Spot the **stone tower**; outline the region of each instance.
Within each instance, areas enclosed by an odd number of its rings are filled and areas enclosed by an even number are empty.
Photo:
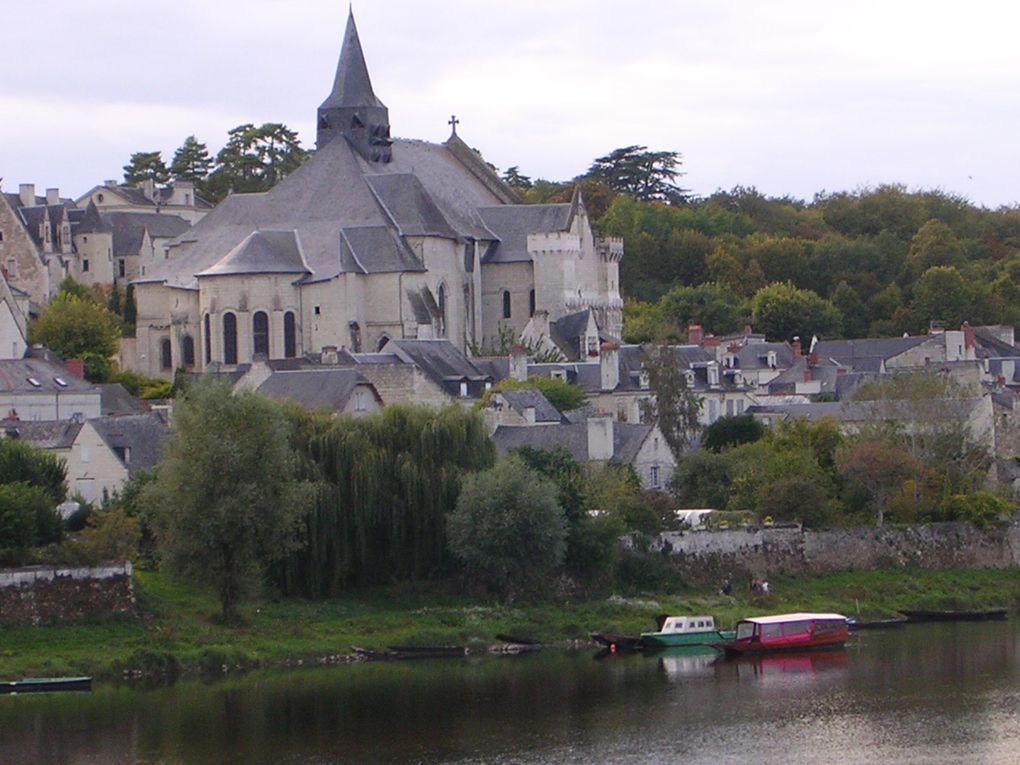
[[[331,141],[341,136],[345,137],[364,159],[370,162],[390,162],[391,143],[388,108],[374,95],[352,11],[348,19],[332,92],[318,109],[317,149],[321,149]]]

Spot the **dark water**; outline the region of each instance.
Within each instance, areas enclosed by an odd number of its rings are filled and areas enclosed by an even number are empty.
[[[271,763],[275,765],[333,763],[497,763],[501,765],[551,763],[748,763],[1020,763],[1020,623],[916,625],[902,630],[860,633],[845,651],[767,659],[751,662],[714,663],[711,655],[622,656],[599,661],[587,653],[365,665],[284,673],[260,673],[216,683],[187,682],[153,691],[99,685],[92,694],[0,697],[0,763]]]

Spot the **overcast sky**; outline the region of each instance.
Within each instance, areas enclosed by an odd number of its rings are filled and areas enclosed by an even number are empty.
[[[686,186],[700,195],[737,185],[808,199],[817,193],[892,182],[953,192],[990,207],[1020,203],[1020,3],[1001,1],[883,0],[687,0],[632,2],[593,0],[361,0],[353,8],[376,94],[389,106],[393,135],[437,141],[447,138],[451,113],[460,119],[459,134],[501,170],[514,164],[530,176],[564,181],[585,171],[593,158],[630,143],[683,152]],[[166,161],[192,132],[215,153],[229,128],[245,122],[280,121],[299,131],[305,146],[314,146],[315,111],[331,86],[349,6],[335,0],[175,0],[159,3],[130,0],[55,0],[45,4],[11,3],[4,9],[5,41],[0,79],[0,176],[7,192],[27,181],[77,196],[105,178],[119,178],[132,151],[160,149]]]

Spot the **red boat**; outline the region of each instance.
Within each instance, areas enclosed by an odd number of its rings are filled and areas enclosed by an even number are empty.
[[[765,653],[835,648],[843,646],[849,634],[847,619],[844,615],[827,613],[795,613],[749,618],[738,621],[734,640],[711,643],[712,647],[724,651],[727,656],[736,656]]]

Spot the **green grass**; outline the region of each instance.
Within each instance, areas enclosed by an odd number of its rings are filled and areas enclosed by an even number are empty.
[[[175,582],[156,572],[136,571],[135,584],[140,616],[99,623],[44,627],[0,627],[0,678],[74,675],[119,676],[128,671],[158,678],[179,672],[213,672],[244,667],[306,664],[349,653],[352,645],[380,648],[390,645],[464,644],[482,646],[496,642],[495,634],[506,633],[554,643],[582,640],[595,630],[634,633],[651,629],[656,613],[708,613],[727,628],[742,616],[800,610],[833,611],[869,619],[891,617],[901,608],[964,608],[1011,607],[1020,601],[1020,568],[997,570],[905,570],[837,573],[824,576],[774,578],[770,596],[755,596],[736,583],[732,597],[690,588],[677,594],[506,605],[495,601],[481,602],[453,595],[438,585],[413,585],[361,591],[326,601],[266,600],[244,604],[242,625],[228,626],[217,621],[218,603],[211,593]]]

